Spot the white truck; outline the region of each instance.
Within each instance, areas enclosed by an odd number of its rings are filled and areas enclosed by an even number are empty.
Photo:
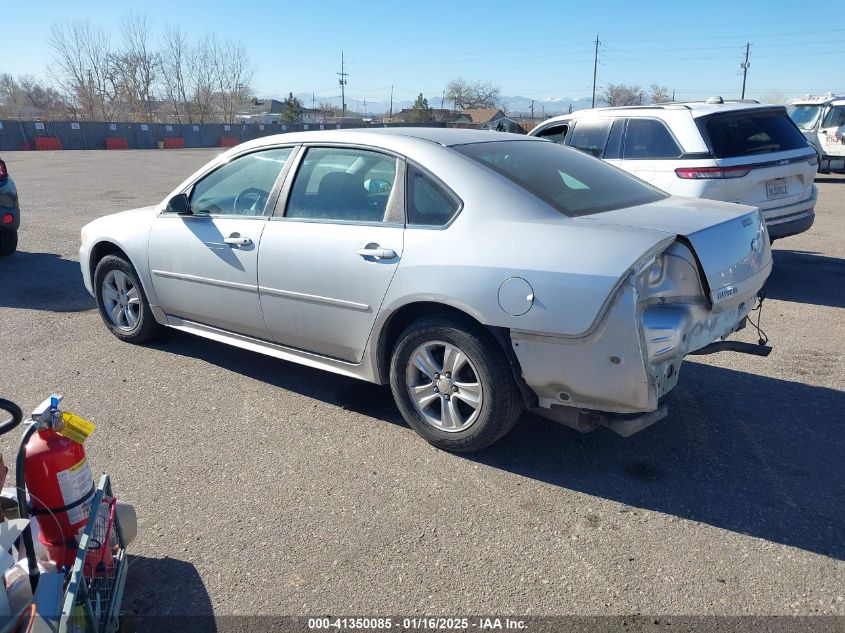
[[[791,101],[788,107],[789,115],[819,155],[819,173],[845,172],[845,96],[836,96],[829,93],[821,96],[807,95],[803,98]]]

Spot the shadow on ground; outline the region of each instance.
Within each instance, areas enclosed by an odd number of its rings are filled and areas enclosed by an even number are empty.
[[[585,436],[532,414],[525,414],[509,436],[485,451],[468,458],[504,471],[636,507],[660,512],[845,560],[845,542],[840,533],[845,520],[845,491],[841,470],[845,459],[844,392],[689,362],[684,365],[679,386],[671,396],[669,418],[626,440],[602,428]],[[157,346],[164,351],[198,358],[257,380],[395,424],[404,425],[388,389],[274,359],[180,333],[172,333]],[[408,442],[422,441],[408,434]]]
[[[830,257],[814,252],[773,249],[774,263],[772,272],[766,284],[765,291],[768,298],[801,303],[841,308],[845,307],[845,260]],[[765,327],[765,316],[762,323]]]
[[[52,253],[38,253],[18,251],[0,260],[0,307],[40,310],[56,312],[71,312],[88,310],[95,307],[94,299],[88,294],[83,284],[79,263]]]
[[[214,633],[217,629],[213,616],[211,600],[197,570],[191,563],[167,557],[159,559],[140,557],[130,557],[130,561],[121,611],[122,630],[135,631],[139,633],[167,631],[178,631],[182,633],[205,632]]]

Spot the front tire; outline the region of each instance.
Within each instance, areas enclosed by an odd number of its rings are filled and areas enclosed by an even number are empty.
[[[523,408],[520,393],[503,352],[488,331],[467,319],[450,316],[433,316],[419,319],[408,326],[398,339],[391,358],[390,381],[392,392],[403,417],[414,430],[433,446],[453,452],[469,452],[481,450],[506,435],[513,427]]]
[[[97,264],[93,279],[98,310],[107,328],[120,340],[135,344],[143,343],[153,339],[160,332],[161,327],[155,320],[136,271],[129,262],[119,256],[107,255]]]

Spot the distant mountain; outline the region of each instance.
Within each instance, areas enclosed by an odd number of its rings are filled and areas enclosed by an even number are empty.
[[[573,111],[591,107],[591,98],[585,98],[573,99],[565,97],[560,98],[550,97],[539,99],[534,99],[534,116],[538,118],[544,114],[549,116],[568,112],[571,105]],[[390,107],[389,99],[377,100],[373,101],[347,97],[346,102],[347,111],[352,114],[369,115],[377,115],[388,114]],[[531,114],[531,98],[520,96],[502,96],[500,107],[504,108],[508,114],[527,116]],[[321,102],[330,104],[336,108],[341,108],[341,95],[323,96],[316,98],[312,101],[312,93],[297,93],[296,96],[305,108],[318,107]],[[452,103],[447,100],[444,106],[441,102],[441,95],[427,97],[431,108],[452,108]],[[412,108],[414,100],[393,99],[393,113],[398,112],[404,108]]]

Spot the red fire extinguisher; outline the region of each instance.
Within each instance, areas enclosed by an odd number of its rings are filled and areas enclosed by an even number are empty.
[[[76,556],[78,544],[77,537],[86,525],[95,488],[83,444],[58,433],[64,425],[62,412],[58,410],[59,396],[55,396],[43,404],[44,409],[33,412],[33,423],[27,430],[21,442],[21,450],[25,451],[23,462],[23,480],[31,500],[29,513],[37,519],[39,530],[38,539],[47,551],[49,559],[59,566],[71,567]]]

